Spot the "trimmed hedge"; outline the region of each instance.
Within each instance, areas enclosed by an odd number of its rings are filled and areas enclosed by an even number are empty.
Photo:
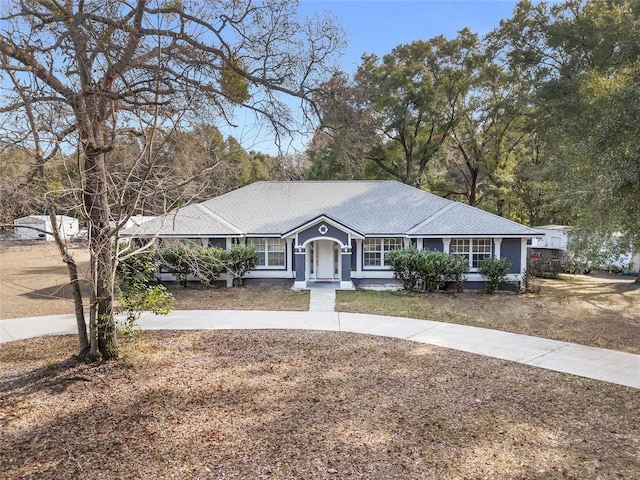
[[[200,247],[190,248],[180,244],[175,244],[159,249],[159,255],[163,268],[174,275],[177,281],[185,285],[187,278],[191,276],[195,277],[203,283],[210,286],[226,271],[233,279],[233,285],[238,286],[242,284],[242,278],[245,273],[256,266],[258,259],[258,254],[254,247],[242,245],[236,245],[231,251],[215,247],[204,248]]]
[[[458,292],[463,291],[463,287],[468,271],[468,263],[466,258],[455,255],[450,255],[435,251],[419,250],[414,247],[388,252],[385,257],[385,263],[393,268],[395,278],[401,282],[405,290],[412,291],[416,290],[423,281],[425,290],[432,292],[449,282],[454,283]]]

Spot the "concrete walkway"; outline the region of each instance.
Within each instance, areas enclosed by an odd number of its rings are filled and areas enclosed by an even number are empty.
[[[309,311],[318,312],[331,312],[335,311],[336,291],[334,288],[316,288],[310,288],[310,300]]]
[[[626,353],[476,327],[413,319],[362,314],[316,311],[301,312],[281,311],[175,311],[166,316],[158,316],[148,313],[142,313],[140,327],[147,330],[170,329],[180,330],[203,329],[217,330],[240,329],[304,329],[349,332],[389,337],[435,345],[566,373],[640,389],[640,355]],[[59,315],[55,316],[0,320],[0,343],[38,336],[76,333],[75,315]]]

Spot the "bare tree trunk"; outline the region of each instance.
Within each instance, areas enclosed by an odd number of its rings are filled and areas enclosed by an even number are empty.
[[[112,236],[110,235],[108,190],[104,150],[85,145],[85,163],[86,181],[83,196],[83,202],[88,216],[91,230],[89,246],[91,255],[92,296],[91,300],[90,323],[91,357],[96,360],[107,360],[117,358],[117,350],[115,340],[115,323],[113,315],[113,251]],[[101,138],[98,132],[97,138]]]
[[[53,230],[53,234],[56,244],[64,262],[67,266],[74,300],[75,314],[78,331],[79,351],[79,356],[84,357],[88,352],[90,346],[88,338],[84,313],[83,300],[79,280],[77,265],[73,257],[69,254],[67,246],[62,239],[58,228],[56,211],[52,205],[48,205],[48,211]]]

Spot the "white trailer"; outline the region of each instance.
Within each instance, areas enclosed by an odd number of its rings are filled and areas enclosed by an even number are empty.
[[[14,220],[14,232],[16,240],[33,240],[54,241],[52,233],[53,229],[50,217],[46,215],[33,215],[29,216],[23,217]],[[57,226],[62,236],[63,240],[69,240],[79,232],[79,221],[75,218],[63,215],[56,216]]]

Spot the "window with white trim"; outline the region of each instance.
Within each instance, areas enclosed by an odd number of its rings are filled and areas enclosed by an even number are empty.
[[[477,269],[482,259],[492,257],[492,239],[488,238],[479,238],[477,239],[452,239],[450,245],[449,253],[453,255],[459,255],[465,257],[469,262],[470,269]]]
[[[252,246],[255,248],[258,254],[258,267],[268,267],[285,268],[285,263],[286,243],[284,239],[274,238],[247,238],[247,245]]]
[[[394,250],[398,250],[403,248],[403,242],[402,238],[366,238],[363,242],[363,267],[384,267],[385,265],[384,259],[387,252]]]

